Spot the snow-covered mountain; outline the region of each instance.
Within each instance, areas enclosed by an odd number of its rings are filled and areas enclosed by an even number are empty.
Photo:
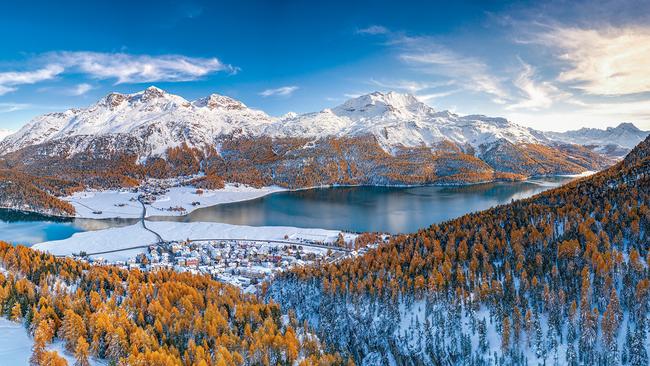
[[[59,113],[50,113],[35,118],[17,132],[0,143],[0,153],[6,153],[28,146],[56,140],[73,140],[78,149],[82,149],[97,137],[115,135],[134,137],[144,142],[145,148],[142,155],[159,155],[164,153],[168,147],[177,146],[184,142],[191,146],[203,146],[215,143],[215,137],[242,135],[258,135],[273,119],[263,112],[250,109],[242,103],[231,98],[215,94],[190,102],[179,96],[167,93],[155,87],[150,87],[143,91],[132,94],[111,93],[86,109],[72,109]]]
[[[559,133],[560,132],[544,132],[549,139],[592,147],[594,150],[605,154],[622,157],[641,141],[650,135],[650,131],[645,131],[641,130],[631,123],[621,123],[617,126],[604,129],[586,128]]]
[[[242,102],[216,94],[191,102],[151,86],[140,93],[130,94],[111,93],[87,109],[71,109],[64,112],[45,114],[34,119],[17,132],[0,143],[0,153],[6,153],[28,146],[56,140],[73,139],[76,151],[82,149],[99,136],[116,135],[135,137],[144,142],[143,155],[161,155],[167,148],[184,143],[197,147],[214,144],[225,138],[241,136],[262,136],[300,138],[351,137],[373,135],[387,152],[396,148],[425,146],[434,148],[444,141],[452,142],[464,150],[471,148],[479,150],[497,141],[507,141],[511,143],[549,143],[543,134],[501,118],[494,118],[478,115],[462,116],[446,111],[437,111],[408,94],[375,92],[352,99],[335,108],[301,115],[290,113],[276,119],[262,112],[248,108]]]
[[[538,132],[511,122],[502,118],[493,118],[480,115],[461,116],[447,111],[438,111],[421,102],[411,95],[392,92],[386,93],[375,92],[349,100],[335,108],[282,119],[266,128],[266,133],[273,136],[303,136],[317,138],[328,136],[357,136],[370,134],[376,137],[382,146],[389,151],[395,147],[417,147],[422,146],[435,147],[444,141],[450,141],[462,147],[471,147],[475,149],[503,140],[513,143],[547,143],[546,138]]]

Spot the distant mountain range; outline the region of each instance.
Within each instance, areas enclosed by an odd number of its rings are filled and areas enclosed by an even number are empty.
[[[242,102],[217,94],[191,101],[150,86],[146,90],[132,94],[111,93],[88,108],[46,114],[35,118],[18,131],[0,141],[0,169],[8,169],[32,176],[55,179],[97,187],[120,186],[147,177],[170,177],[203,172],[221,180],[261,186],[275,184],[292,188],[334,184],[460,184],[499,180],[518,180],[537,175],[569,174],[602,169],[610,165],[648,134],[629,124],[603,130],[584,129],[563,133],[543,132],[519,125],[505,119],[476,115],[463,116],[447,111],[437,111],[408,94],[375,92],[351,99],[332,109],[298,115],[293,112],[278,118],[250,108]]]
[[[82,149],[99,136],[127,134],[138,138],[142,149],[139,154],[144,156],[164,154],[167,149],[185,143],[192,148],[216,144],[223,139],[236,137],[311,138],[373,136],[384,150],[392,153],[401,148],[448,148],[450,143],[461,150],[479,156],[488,151],[497,143],[556,145],[561,144],[578,144],[592,147],[599,152],[621,157],[620,151],[628,151],[649,134],[628,123],[604,130],[586,128],[562,133],[539,131],[519,125],[502,118],[495,118],[478,115],[461,116],[447,111],[437,111],[408,94],[376,92],[351,99],[334,108],[300,115],[291,113],[279,118],[273,117],[261,111],[250,109],[243,103],[228,97],[215,94],[193,101],[151,87],[139,93],[129,94],[111,93],[87,109],[71,109],[64,112],[45,114],[34,119],[17,132],[0,143],[0,154],[15,151],[28,146],[58,140],[62,143],[73,140],[76,149]]]
[[[569,143],[578,144],[589,147],[600,153],[610,156],[622,158],[624,156],[641,141],[650,135],[650,131],[643,131],[639,129],[632,123],[622,123],[615,127],[609,127],[605,129],[585,128],[561,133],[553,132],[544,132],[545,136],[549,139]]]

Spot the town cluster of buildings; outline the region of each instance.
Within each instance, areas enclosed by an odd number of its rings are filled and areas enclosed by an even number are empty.
[[[165,180],[156,180],[152,179],[147,181],[147,183],[132,189],[133,193],[139,193],[139,200],[146,204],[151,204],[155,202],[158,197],[167,194],[169,191],[170,183]]]
[[[133,257],[126,261],[119,261],[111,263],[125,268],[137,268],[142,270],[171,269],[181,272],[188,271],[195,273],[209,274],[217,280],[235,285],[249,291],[254,291],[257,285],[270,278],[279,272],[297,266],[302,266],[321,262],[330,262],[359,253],[343,248],[331,247],[304,239],[296,240],[295,244],[270,241],[244,240],[220,240],[169,242],[151,245],[146,252]],[[106,263],[102,258],[95,258],[93,262]]]

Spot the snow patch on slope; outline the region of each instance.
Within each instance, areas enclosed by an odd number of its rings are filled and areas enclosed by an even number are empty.
[[[0,316],[0,358],[2,365],[29,365],[29,360],[31,356],[34,341],[28,334],[26,329],[21,323],[13,322]],[[75,359],[73,355],[66,352],[62,341],[56,341],[46,347],[49,350],[56,350],[60,356],[66,359],[69,365],[75,365]],[[89,359],[91,366],[105,365],[108,363],[91,358]]]

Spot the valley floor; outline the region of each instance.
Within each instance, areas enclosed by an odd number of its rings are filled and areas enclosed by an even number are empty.
[[[282,240],[286,237],[292,240],[314,240],[332,244],[338,237],[340,231],[320,229],[310,229],[278,226],[258,227],[202,222],[183,223],[160,221],[146,221],[147,227],[158,233],[167,241],[182,241],[188,239],[249,239]],[[150,232],[146,230],[145,230],[140,223],[129,226],[77,233],[67,239],[36,244],[31,248],[48,252],[55,255],[70,255],[83,251],[88,253],[101,252],[148,245],[156,243],[156,237]],[[141,248],[100,255],[108,261],[124,261],[146,251],[145,247]],[[346,241],[353,240],[356,234],[344,234]],[[320,251],[326,251],[326,249],[313,249]]]

